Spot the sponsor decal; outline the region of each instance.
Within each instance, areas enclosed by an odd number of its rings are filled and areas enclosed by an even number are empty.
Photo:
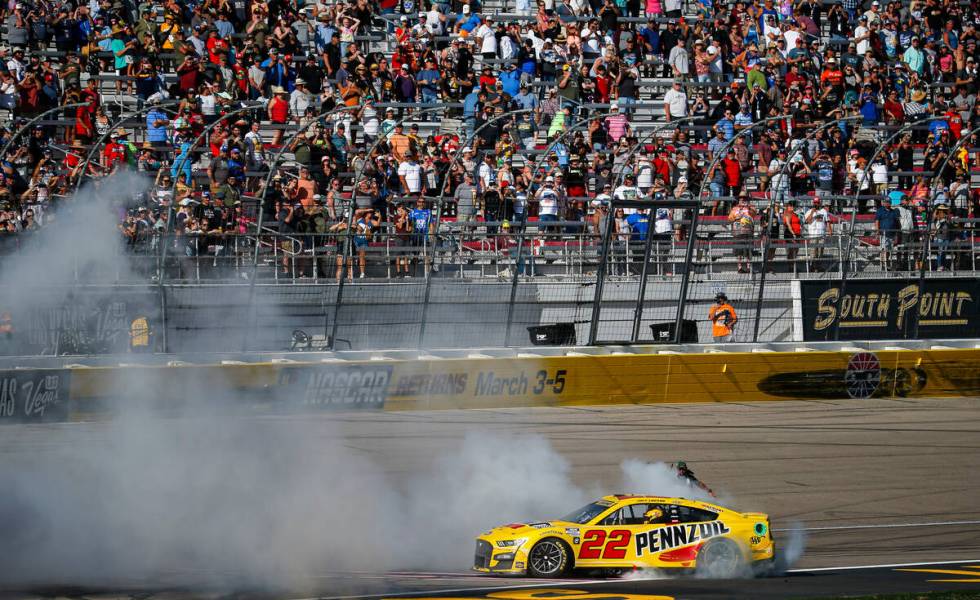
[[[571,536],[578,536],[580,532],[580,528],[571,527],[565,529],[565,534]]]
[[[637,557],[641,557],[645,554],[652,554],[703,541],[730,533],[730,528],[721,521],[713,521],[705,523],[681,524],[665,526],[636,534],[634,544]]]
[[[383,408],[392,374],[392,367],[388,365],[332,365],[323,366],[284,368],[280,371],[279,384],[286,391],[288,399],[305,407],[316,408]]]
[[[33,370],[6,371],[0,375],[0,423],[47,422],[67,421],[68,417],[68,383],[69,371]]]
[[[769,395],[786,397],[838,399],[848,397],[858,399],[886,396],[904,397],[918,393],[925,387],[928,378],[925,370],[918,368],[905,368],[891,369],[883,368],[877,356],[870,352],[860,352],[850,355],[846,369],[789,372],[768,376],[759,382],[758,389]],[[957,384],[963,390],[974,389],[977,385],[958,379]],[[947,377],[952,380],[957,372],[947,369]]]
[[[541,529],[546,528],[551,526],[551,523],[547,522],[542,522],[538,523],[532,523],[528,525],[531,527],[537,529]]]

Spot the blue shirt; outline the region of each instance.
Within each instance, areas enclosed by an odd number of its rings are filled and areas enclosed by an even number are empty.
[[[520,109],[533,109],[538,107],[539,103],[537,97],[532,94],[519,92],[518,94],[514,96],[514,100]]]
[[[234,34],[234,25],[229,21],[216,20],[214,24],[220,37],[225,38],[229,37]]]
[[[439,71],[432,69],[423,69],[417,76],[416,80],[422,90],[430,92],[438,92],[438,84],[441,78]]]
[[[716,123],[717,127],[723,131],[725,140],[727,141],[731,140],[734,136],[735,132],[734,127],[734,122],[729,119],[722,118]]]
[[[479,102],[479,93],[474,89],[464,98],[463,107],[463,113],[464,117],[469,118],[475,117],[477,106]]]
[[[653,54],[660,54],[660,36],[659,31],[655,28],[651,28],[648,26],[644,26],[640,32],[640,36],[651,46],[652,50],[648,51]]]
[[[413,208],[410,213],[410,219],[413,224],[416,233],[428,233],[431,221],[432,221],[432,211],[428,209]]]
[[[152,109],[146,114],[147,138],[149,142],[166,142],[168,138],[166,125],[154,126],[155,121],[160,120],[166,122],[169,120],[169,116],[158,109]]]
[[[875,219],[878,224],[879,231],[883,233],[888,237],[895,236],[899,227],[899,212],[893,208],[881,206],[877,209]]]
[[[631,240],[636,241],[645,241],[646,239],[649,227],[649,217],[645,214],[637,212],[629,215],[626,220],[632,231]]]
[[[498,78],[502,85],[504,91],[512,97],[514,97],[519,93],[521,73],[517,69],[513,70],[506,70],[501,73]]]
[[[462,15],[457,19],[457,23],[462,23],[460,29],[469,33],[475,30],[480,25],[481,21],[477,15],[471,13],[468,18],[466,15]]]

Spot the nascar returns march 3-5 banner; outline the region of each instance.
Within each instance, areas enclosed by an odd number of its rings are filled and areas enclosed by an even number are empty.
[[[844,286],[839,280],[800,281],[798,297],[802,306],[802,341],[841,340],[980,338],[980,281],[973,279],[946,278],[940,279],[928,278],[920,290],[918,279],[868,279],[848,280]]]

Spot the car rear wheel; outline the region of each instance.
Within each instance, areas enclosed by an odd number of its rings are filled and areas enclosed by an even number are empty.
[[[558,539],[552,538],[547,538],[540,541],[533,546],[528,556],[528,573],[534,577],[547,578],[557,577],[565,572],[569,564],[569,554],[568,547]]]
[[[710,542],[699,551],[697,556],[696,571],[697,576],[715,579],[727,579],[741,576],[744,571],[744,560],[741,552],[736,543],[726,539],[717,539]]]

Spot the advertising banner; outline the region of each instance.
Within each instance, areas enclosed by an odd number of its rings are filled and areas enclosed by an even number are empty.
[[[0,371],[0,423],[61,422],[68,420],[69,414],[68,406],[70,370],[28,370]]]
[[[295,367],[284,367],[279,370],[276,395],[281,402],[298,409],[383,409],[392,376],[393,366],[389,364],[331,364]]]
[[[848,280],[844,287],[839,280],[800,281],[802,307],[802,332],[804,341],[909,339],[980,338],[980,281],[970,278],[927,278],[921,290],[918,280],[900,279],[866,279]]]

